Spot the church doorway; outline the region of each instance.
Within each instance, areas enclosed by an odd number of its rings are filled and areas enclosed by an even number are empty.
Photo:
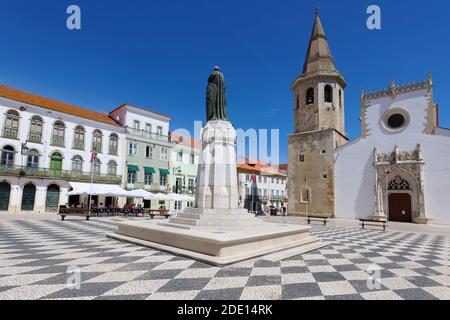
[[[406,193],[391,193],[388,200],[389,202],[389,220],[392,221],[397,222],[412,223],[412,199],[410,194]]]

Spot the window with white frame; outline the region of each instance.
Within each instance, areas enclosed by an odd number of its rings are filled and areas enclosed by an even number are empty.
[[[164,161],[168,161],[168,148],[164,147],[162,147],[161,150],[160,160]]]
[[[180,162],[180,164],[183,160],[183,151],[179,151],[178,153],[177,151],[177,162]]]
[[[137,144],[132,142],[130,144],[129,142],[128,154],[131,156],[136,156],[137,154]]]
[[[140,130],[140,121],[136,120],[134,120],[133,123],[133,128],[137,130]]]
[[[146,158],[153,159],[153,146],[149,145],[147,145],[146,148]]]
[[[150,186],[153,182],[153,174],[149,173],[145,173],[144,178],[144,182],[145,186]]]
[[[157,129],[157,133],[158,135],[162,135],[163,133],[163,128],[160,126],[158,126]]]
[[[163,174],[160,174],[160,185],[161,187],[165,187],[167,183],[167,175]]]
[[[127,183],[130,184],[134,184],[136,181],[136,172],[134,171],[128,171],[127,178]]]
[[[146,123],[145,131],[150,133],[151,131],[152,133],[152,125],[150,123]]]
[[[190,155],[190,164],[194,165],[195,163],[195,154],[192,152]]]

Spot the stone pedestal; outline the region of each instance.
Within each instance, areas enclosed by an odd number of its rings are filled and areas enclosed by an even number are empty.
[[[197,177],[196,208],[189,208],[167,221],[133,221],[119,224],[118,232],[109,236],[116,239],[146,246],[221,266],[260,256],[275,260],[297,255],[323,247],[325,245],[316,237],[310,236],[310,227],[306,226],[271,223],[264,222],[238,206],[238,185],[235,148],[236,134],[235,130],[228,121],[209,121],[203,129],[202,134],[202,150]]]

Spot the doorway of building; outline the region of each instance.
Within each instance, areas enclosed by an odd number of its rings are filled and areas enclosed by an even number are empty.
[[[61,154],[59,153],[55,153],[51,156],[50,167],[50,173],[52,177],[58,177],[61,175],[62,165],[62,160],[63,158]]]
[[[389,196],[389,221],[411,223],[412,221],[412,199],[410,194],[406,193],[390,193]]]
[[[21,209],[23,211],[32,211],[34,210],[36,187],[31,183],[24,185],[23,191]]]
[[[1,183],[0,184],[0,211],[8,211],[9,205],[10,194],[11,188],[10,184],[7,182],[3,182]]]
[[[60,190],[59,186],[57,185],[51,185],[47,188],[46,201],[46,212],[54,212],[58,211],[59,204]]]

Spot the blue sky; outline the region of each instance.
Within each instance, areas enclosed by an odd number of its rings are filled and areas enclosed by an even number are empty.
[[[205,93],[207,77],[215,65],[220,65],[226,77],[229,115],[236,128],[280,128],[280,158],[283,163],[287,157],[287,137],[293,127],[293,99],[289,85],[301,71],[312,27],[315,5],[319,4],[321,17],[337,67],[348,81],[345,104],[347,135],[352,139],[360,136],[360,111],[359,92],[363,87],[367,90],[385,88],[392,78],[398,83],[425,79],[429,69],[433,74],[435,100],[440,106],[440,125],[450,127],[450,93],[449,87],[450,61],[450,2],[443,0],[373,1],[247,0],[243,1],[175,0],[82,1],[0,0],[0,28],[3,32],[0,44],[0,83],[102,112],[108,112],[124,102],[145,107],[173,116],[171,129],[182,128],[193,129],[193,120],[204,120],[205,108]],[[80,5],[82,13],[82,30],[72,32],[66,28],[66,7],[71,4]],[[380,5],[382,12],[382,30],[372,32],[366,28],[366,9],[371,4]]]

